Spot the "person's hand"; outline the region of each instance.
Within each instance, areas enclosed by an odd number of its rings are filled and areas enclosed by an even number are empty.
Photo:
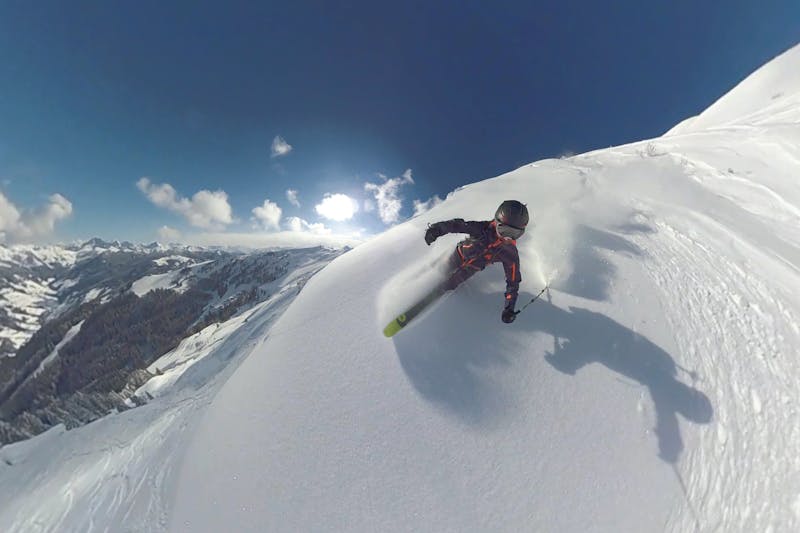
[[[434,226],[430,226],[427,230],[425,234],[425,241],[427,245],[429,245],[434,242],[437,238],[441,236],[442,234],[441,230]]]
[[[512,323],[515,319],[518,313],[511,308],[505,308],[502,313],[501,318],[504,323]]]

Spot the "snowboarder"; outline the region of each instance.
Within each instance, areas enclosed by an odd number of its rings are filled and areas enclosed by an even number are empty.
[[[425,242],[429,245],[441,236],[450,233],[467,233],[469,237],[459,243],[449,261],[451,275],[443,285],[443,290],[452,290],[491,263],[502,262],[505,270],[506,282],[505,303],[501,318],[504,323],[514,322],[517,313],[515,309],[521,279],[519,257],[516,242],[524,233],[529,220],[528,210],[524,204],[515,200],[506,200],[498,208],[492,221],[465,221],[461,219],[454,219],[430,224],[425,234]]]

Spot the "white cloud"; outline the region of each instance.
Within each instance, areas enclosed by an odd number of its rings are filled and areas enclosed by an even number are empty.
[[[300,207],[300,203],[298,199],[298,191],[293,189],[288,189],[286,192],[286,197],[290,204],[295,206],[296,207]]]
[[[292,146],[287,143],[281,136],[276,136],[273,140],[271,148],[271,157],[274,158],[284,156],[288,154],[292,150]]]
[[[358,210],[358,204],[355,200],[344,194],[339,193],[335,194],[326,194],[321,203],[315,206],[316,212],[321,216],[330,220],[337,221],[342,221],[351,219]]]
[[[19,219],[19,212],[14,204],[9,201],[1,191],[0,193],[0,229],[4,229]]]
[[[279,229],[280,225],[280,221],[282,214],[282,209],[275,203],[266,198],[261,206],[252,209],[255,221],[259,222],[262,227],[266,229]]]
[[[177,230],[168,226],[162,226],[158,231],[158,235],[159,241],[166,243],[178,242],[181,237],[181,233]]]
[[[58,221],[66,218],[72,214],[73,208],[71,202],[59,194],[53,194],[48,198],[49,202],[45,205],[35,210],[21,211],[0,191],[0,242],[21,242],[42,239],[52,234]]]
[[[418,199],[413,201],[414,209],[414,216],[416,216],[426,212],[432,208],[439,204],[443,201],[437,194],[433,196],[424,202]]]
[[[192,204],[193,208],[190,212],[188,218],[191,224],[200,227],[207,227],[212,226],[216,222],[223,224],[229,224],[233,222],[232,215],[232,210],[228,200],[227,194],[223,191],[213,191],[201,190],[194,194],[192,200]]]
[[[9,201],[1,192],[0,195],[0,241],[4,242],[8,239],[13,240],[13,235],[19,231],[20,220],[21,216],[19,211],[14,204]]]
[[[327,228],[321,223],[310,223],[298,217],[288,217],[285,223],[285,227],[290,231],[295,232],[305,232],[320,235],[329,235],[333,232],[331,229]]]
[[[23,223],[30,228],[34,235],[39,236],[52,233],[56,222],[66,218],[71,215],[73,209],[71,202],[59,194],[54,194],[49,197],[49,203],[45,206],[28,215],[23,215]]]
[[[365,212],[370,213],[376,210],[376,205],[374,201],[370,199],[365,199],[363,202],[363,208]]]
[[[144,177],[137,181],[137,186],[148,198],[155,205],[181,215],[193,226],[208,229],[220,229],[233,222],[232,209],[229,203],[227,194],[221,190],[213,191],[201,190],[194,194],[191,199],[179,196],[175,189],[169,183],[157,184],[151,183],[148,178]]]
[[[382,221],[386,224],[395,223],[399,221],[400,211],[402,207],[402,200],[399,196],[399,189],[402,185],[414,183],[411,169],[407,169],[401,177],[389,178],[383,175],[378,174],[385,182],[381,184],[365,183],[365,190],[372,193],[377,203],[379,215]]]

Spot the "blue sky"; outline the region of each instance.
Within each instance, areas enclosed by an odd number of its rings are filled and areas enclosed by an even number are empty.
[[[142,241],[169,238],[224,243],[271,235],[302,244],[309,234],[364,235],[378,232],[414,214],[414,202],[444,196],[458,186],[494,176],[536,160],[654,137],[706,107],[756,68],[800,40],[800,5],[797,1],[731,2],[442,2],[282,2],[3,2],[0,6],[0,235],[6,242],[100,238]]]

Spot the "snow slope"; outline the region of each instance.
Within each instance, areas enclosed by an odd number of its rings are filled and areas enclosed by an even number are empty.
[[[257,309],[227,336],[208,331],[162,359],[166,370],[200,359],[149,404],[66,433],[55,430],[29,441],[0,449],[0,492],[0,531],[98,531],[111,530],[160,531],[800,531],[800,393],[796,347],[800,345],[800,107],[800,50],[798,46],[757,72],[704,113],[660,138],[558,160],[539,161],[508,174],[459,188],[440,205],[339,257],[311,279],[293,302]],[[434,283],[458,236],[446,236],[427,248],[421,238],[427,222],[455,217],[486,220],[509,197],[526,201],[536,214],[536,225],[519,242],[523,268],[521,305],[550,281],[552,289],[508,326],[499,321],[504,283],[500,266],[478,274],[390,341],[380,334],[385,323]],[[774,87],[781,87],[780,106],[772,98]]]
[[[267,340],[243,363],[205,412],[182,463],[169,528],[178,531],[308,531],[333,530],[398,531],[659,531],[797,531],[800,527],[800,428],[797,348],[800,307],[800,188],[800,107],[794,103],[773,118],[730,94],[715,112],[729,118],[740,110],[755,119],[559,160],[543,161],[458,190],[439,206],[339,258],[314,279],[275,326]],[[480,274],[393,341],[381,337],[381,328],[411,293],[422,294],[437,257],[447,254],[458,238],[450,235],[427,249],[421,238],[427,222],[454,217],[485,219],[507,197],[525,200],[537,213],[538,226],[519,242],[523,258],[523,300],[537,293],[551,272],[557,271],[549,301],[536,302],[511,327],[500,323],[502,272],[498,266]],[[776,63],[796,87],[800,48],[795,48]]]
[[[796,108],[800,101],[800,72],[797,68],[797,49],[792,49],[767,63],[704,111],[699,116],[690,118],[671,129],[666,135],[701,131],[712,128],[739,125],[747,127],[757,126],[763,121],[773,126],[780,124],[784,117],[787,125],[791,125]]]

